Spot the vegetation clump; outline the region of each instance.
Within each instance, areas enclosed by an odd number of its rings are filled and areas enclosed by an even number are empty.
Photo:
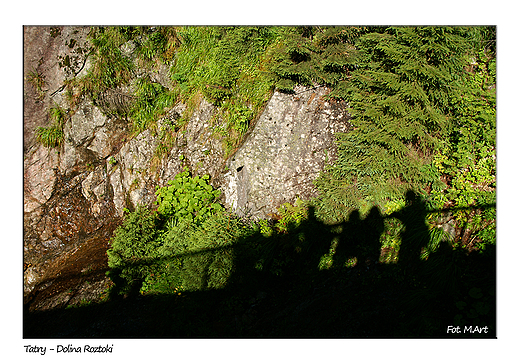
[[[184,125],[203,96],[218,108],[214,116],[214,129],[223,142],[228,154],[240,143],[241,139],[268,100],[273,88],[273,80],[268,68],[270,60],[269,49],[276,46],[283,28],[271,27],[99,27],[92,29],[89,35],[92,45],[92,65],[85,76],[68,81],[70,94],[87,96],[112,116],[130,120],[135,134],[154,126],[157,119],[169,108],[179,102],[187,103],[189,111],[178,122],[179,126]],[[169,68],[170,83],[169,87],[149,78],[161,64]]]
[[[435,226],[446,208],[455,208],[454,217],[457,226],[471,229],[461,243],[466,246],[470,235],[487,236],[484,240],[476,238],[472,241],[483,247],[486,243],[493,243],[494,228],[495,174],[496,103],[495,98],[495,30],[491,27],[322,27],[296,29],[285,41],[285,48],[276,58],[279,62],[274,69],[279,78],[278,84],[285,84],[289,90],[296,82],[307,84],[318,83],[330,86],[332,90],[329,96],[349,101],[354,131],[344,134],[337,134],[338,158],[315,182],[322,196],[315,201],[320,216],[332,222],[346,220],[351,212],[357,209],[366,211],[376,204],[389,216],[395,204],[403,206],[405,191],[414,190],[426,201],[430,210],[441,211],[429,217],[430,225]],[[474,211],[479,206],[488,206],[485,210]]]
[[[208,175],[191,177],[188,171],[184,170],[164,187],[157,190],[156,211],[140,207],[128,213],[122,226],[118,228],[114,236],[112,247],[108,251],[110,275],[118,283],[117,289],[122,292],[129,292],[135,287],[145,293],[154,292],[162,293],[175,291],[204,289],[212,287],[222,287],[232,267],[232,255],[228,246],[242,233],[237,220],[226,216],[221,205],[216,202],[220,192],[212,188],[208,183]],[[216,248],[222,249],[210,257],[202,252]],[[207,281],[202,280],[204,276],[214,278]],[[226,225],[226,231],[219,230]]]
[[[43,88],[45,84],[45,76],[42,74],[33,69],[33,70],[29,71],[26,77],[26,79],[34,88],[38,96],[37,95],[37,100],[42,100],[45,95],[45,91]]]
[[[270,63],[270,49],[277,46],[283,30],[277,27],[185,27],[179,29],[177,33],[180,41],[180,46],[170,68],[171,78],[181,99],[188,103],[196,101],[201,95],[218,107],[214,117],[217,134],[224,138],[224,146],[229,154],[240,143],[241,139],[268,100],[273,89],[273,80],[268,68]]]
[[[40,127],[37,129],[36,136],[37,141],[47,148],[53,148],[58,147],[62,144],[64,136],[63,127],[65,122],[67,118],[67,112],[63,109],[56,105],[49,110],[49,116],[51,120],[51,124],[46,127]]]

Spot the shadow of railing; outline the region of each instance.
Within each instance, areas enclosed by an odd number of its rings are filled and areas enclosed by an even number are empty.
[[[125,298],[116,292],[108,301],[83,307],[24,313],[24,337],[227,337],[350,337],[455,337],[447,331],[449,326],[487,328],[479,332],[467,331],[457,335],[467,337],[496,337],[495,312],[495,246],[491,245],[481,254],[454,249],[444,240],[425,262],[419,258],[421,248],[427,239],[426,214],[434,212],[454,212],[450,209],[431,211],[413,194],[409,194],[407,206],[389,217],[400,219],[404,226],[398,263],[394,264],[380,264],[377,259],[381,253],[380,235],[384,233],[383,222],[387,218],[374,208],[363,220],[356,211],[343,224],[327,225],[318,220],[311,207],[307,220],[292,225],[284,232],[266,236],[258,232],[242,237],[228,246],[186,252],[159,259],[147,259],[131,262],[126,268],[145,267],[198,260],[197,269],[190,273],[197,277],[198,288],[166,294],[129,295]],[[218,287],[211,286],[210,266],[223,254],[230,256],[229,274],[224,284]],[[359,264],[349,266],[345,263],[349,257],[356,257]],[[323,265],[323,258],[330,255],[335,263]],[[118,287],[118,273],[115,269],[111,277]],[[139,288],[144,277],[139,277],[134,287]],[[495,207],[479,205],[479,209]]]

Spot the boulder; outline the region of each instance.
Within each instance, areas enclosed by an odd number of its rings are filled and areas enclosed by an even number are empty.
[[[298,87],[293,95],[275,92],[247,139],[227,163],[227,171],[223,177],[222,189],[225,196],[225,203],[238,214],[245,217],[266,218],[276,213],[278,207],[286,202],[294,203],[297,198],[308,199],[315,197],[317,192],[313,182],[326,165],[335,159],[336,153],[334,134],[338,132],[347,132],[351,127],[345,103],[325,99],[329,89],[322,87],[307,88]]]

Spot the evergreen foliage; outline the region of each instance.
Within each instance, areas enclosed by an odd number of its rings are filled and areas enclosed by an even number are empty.
[[[293,27],[285,29],[282,45],[273,51],[274,61],[271,70],[275,76],[276,87],[281,91],[292,92],[293,88],[298,84],[309,86],[316,84],[326,85],[336,88],[348,76],[351,70],[355,69],[357,53],[352,41],[369,28],[363,27],[329,27],[325,28],[315,27]]]
[[[449,100],[461,93],[459,85],[463,77],[462,59],[465,49],[460,29],[436,28],[382,28],[360,36],[355,43],[359,53],[355,70],[351,71],[347,81],[332,93],[334,97],[342,97],[349,101],[355,130],[347,135],[342,135],[338,137],[339,158],[328,174],[317,181],[320,187],[334,195],[338,179],[355,191],[347,200],[347,209],[357,205],[360,199],[381,205],[404,194],[410,188],[422,191],[438,176],[431,175],[425,166],[429,163],[431,155],[438,147],[439,141],[446,137],[452,125]]]

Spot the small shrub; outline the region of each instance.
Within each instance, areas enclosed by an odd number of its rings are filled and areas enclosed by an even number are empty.
[[[169,181],[167,186],[160,188],[156,191],[157,201],[156,199],[157,211],[161,217],[166,220],[179,221],[184,220],[189,222],[198,223],[202,221],[208,216],[218,211],[222,210],[222,206],[214,201],[220,196],[220,191],[214,190],[208,182],[209,175],[191,177],[189,171],[185,168],[183,172],[179,173],[172,181]]]
[[[161,264],[157,266],[153,273],[148,275],[142,287],[142,293],[179,293],[183,291],[188,291],[223,288],[228,284],[231,277],[235,270],[235,245],[238,240],[251,233],[251,229],[241,222],[238,218],[220,212],[216,212],[206,217],[199,225],[191,224],[185,220],[175,225],[169,224],[162,230],[161,245],[159,252],[162,258]]]

